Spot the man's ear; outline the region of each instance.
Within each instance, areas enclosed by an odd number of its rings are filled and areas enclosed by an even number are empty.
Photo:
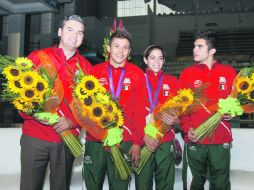
[[[58,30],[58,37],[61,37],[62,31],[62,29],[60,27]]]
[[[216,50],[217,49],[213,48],[209,50],[209,54],[214,55],[216,52]]]

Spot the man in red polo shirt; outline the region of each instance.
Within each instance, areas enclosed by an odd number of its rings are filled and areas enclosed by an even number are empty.
[[[78,15],[72,15],[64,19],[61,24],[58,31],[58,35],[60,38],[60,42],[58,46],[48,48],[32,52],[28,57],[37,65],[41,64],[38,56],[38,52],[42,51],[50,57],[54,64],[64,88],[64,99],[59,107],[58,115],[61,116],[58,123],[52,126],[48,125],[44,122],[22,113],[21,114],[24,120],[23,128],[22,129],[23,133],[21,139],[21,179],[20,190],[38,190],[43,189],[44,179],[48,165],[50,166],[50,189],[55,190],[68,190],[69,188],[74,158],[69,151],[64,145],[59,135],[62,132],[67,129],[71,129],[74,134],[78,135],[78,125],[71,112],[68,105],[72,98],[72,93],[71,82],[77,68],[76,64],[79,63],[84,72],[88,72],[91,68],[91,64],[81,55],[79,53],[77,49],[82,43],[84,36],[84,29],[85,29],[83,20]]]
[[[193,132],[195,128],[196,128],[214,113],[207,107],[218,103],[219,98],[225,98],[230,94],[233,82],[236,75],[236,71],[233,67],[223,64],[222,64],[213,57],[216,52],[215,37],[214,33],[199,31],[195,34],[195,38],[193,50],[193,55],[195,64],[185,69],[180,76],[180,88],[191,88],[195,89],[200,87],[206,83],[206,87],[204,93],[208,100],[203,109],[188,116],[182,117],[181,122],[181,126],[184,133],[184,139],[187,144],[187,156],[188,164],[191,170],[193,178],[190,188],[194,190],[199,189],[204,189],[204,186],[207,176],[208,169],[210,176],[210,189],[217,190],[230,190],[230,185],[229,173],[230,171],[230,151],[232,139],[231,126],[229,122],[230,116],[225,115],[223,120],[220,122],[212,136],[206,137],[201,143],[197,138]]]
[[[131,49],[131,37],[129,33],[123,29],[118,29],[110,35],[109,45],[107,49],[110,55],[109,60],[93,67],[93,74],[115,99],[119,99],[119,103],[123,111],[124,119],[124,125],[121,127],[124,129],[123,136],[123,140],[121,144],[121,149],[125,154],[129,154],[130,158],[134,165],[138,164],[140,156],[140,147],[143,142],[142,140],[144,132],[143,132],[145,124],[145,107],[144,98],[146,94],[144,75],[143,71],[137,66],[131,63],[127,60]],[[121,180],[114,166],[110,153],[105,150],[102,143],[97,141],[88,132],[86,140],[83,168],[83,175],[85,180],[86,188],[89,190],[101,190],[104,182],[105,175],[107,172],[109,183],[109,189],[121,190],[128,190],[129,180]]]

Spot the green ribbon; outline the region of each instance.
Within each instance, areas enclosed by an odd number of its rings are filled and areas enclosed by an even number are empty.
[[[145,134],[149,135],[150,136],[154,139],[156,139],[156,136],[157,134],[163,137],[163,134],[159,132],[157,128],[156,128],[154,124],[150,123],[148,123],[145,128],[144,130]]]
[[[243,114],[243,109],[241,107],[240,103],[237,98],[233,98],[229,96],[225,99],[219,99],[219,103],[218,104],[219,108],[218,113],[219,111],[222,115],[227,113],[231,115],[233,117],[237,116],[238,114],[238,116]]]
[[[112,128],[108,130],[108,134],[105,140],[104,139],[104,144],[102,145],[107,146],[112,146],[118,144],[122,141],[123,137],[122,135],[123,133],[123,129],[117,128],[119,127],[116,127]]]
[[[52,125],[58,122],[59,118],[60,117],[56,114],[58,113],[53,114],[49,112],[38,112],[40,113],[35,113],[34,116],[41,120],[45,120],[50,124],[48,125]]]

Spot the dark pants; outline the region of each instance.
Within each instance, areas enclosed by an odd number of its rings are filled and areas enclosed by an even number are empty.
[[[85,147],[85,151],[83,165],[83,175],[85,182],[85,183],[87,190],[102,190],[104,181],[106,175],[106,173],[108,177],[109,187],[110,190],[127,190],[129,185],[129,180],[122,180],[119,176],[111,157],[110,153],[104,150],[103,145],[102,143],[87,141],[86,140]],[[131,142],[122,142],[121,145],[121,151],[127,154],[131,146]]]
[[[50,175],[50,190],[69,190],[72,169],[74,158],[69,151],[64,145],[63,143],[53,143],[46,141],[41,140],[24,135],[23,134],[20,141],[21,149],[21,177],[20,190],[42,190],[47,169],[49,163]]]
[[[137,190],[152,190],[153,188],[153,175],[155,178],[156,190],[173,190],[174,186],[175,176],[175,163],[173,155],[173,149],[172,140],[171,142],[167,142],[160,145],[157,149],[150,157],[139,175],[136,175],[135,181],[135,185]]]
[[[230,183],[230,146],[229,142],[224,144],[211,145],[187,144],[187,151],[188,163],[192,173],[193,177],[190,190],[204,190],[204,185],[208,176],[210,183],[210,190],[231,190]],[[209,176],[207,175],[209,172]]]

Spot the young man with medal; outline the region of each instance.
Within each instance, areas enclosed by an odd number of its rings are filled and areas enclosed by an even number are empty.
[[[109,39],[109,44],[107,48],[109,55],[109,60],[93,67],[93,74],[108,91],[112,95],[114,99],[118,99],[118,103],[123,111],[124,118],[123,133],[123,139],[120,145],[121,151],[130,157],[133,165],[138,165],[140,156],[140,147],[142,144],[143,132],[145,124],[145,107],[144,98],[146,93],[144,75],[143,71],[137,66],[129,62],[128,59],[131,49],[131,35],[122,27],[113,31]],[[83,175],[87,190],[98,190],[102,189],[103,184],[106,173],[107,173],[109,183],[109,189],[117,189],[127,190],[129,185],[129,180],[121,180],[116,170],[109,152],[108,151],[107,147],[103,147],[103,143],[96,140],[88,132],[86,139],[84,160],[83,169]]]

